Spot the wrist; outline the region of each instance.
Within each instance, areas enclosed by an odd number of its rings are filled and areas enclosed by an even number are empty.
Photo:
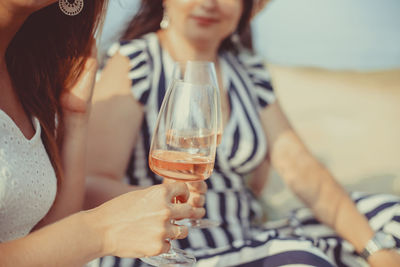
[[[363,258],[367,261],[371,261],[369,260],[374,257],[372,256],[379,253],[377,252],[388,251],[395,248],[396,248],[396,243],[394,239],[391,235],[386,233],[382,231],[377,231],[371,239],[366,243],[365,247],[361,250],[360,255]]]
[[[111,253],[107,250],[105,245],[104,230],[101,223],[102,221],[95,208],[90,210],[84,211],[77,213],[80,217],[83,225],[86,230],[85,232],[87,235],[87,240],[90,242],[95,259],[96,258],[102,257]]]

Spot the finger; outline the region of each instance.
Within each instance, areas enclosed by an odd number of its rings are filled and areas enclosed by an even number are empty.
[[[188,218],[192,216],[194,211],[193,212],[193,208],[190,204],[186,203],[182,203],[184,204],[170,204],[171,206],[170,210],[171,212],[170,217],[171,215],[171,219],[180,220],[178,219]]]
[[[178,198],[180,202],[184,203],[185,201],[186,203],[189,198],[189,195],[190,193],[185,183],[181,182],[175,182],[173,183],[169,183],[164,185],[168,188],[169,194],[168,196],[172,203],[175,200],[173,199]]]
[[[194,192],[196,192],[204,194],[207,192],[207,187],[208,189],[206,182],[202,181],[198,181],[196,182],[188,182],[186,183],[189,189],[189,191]]]
[[[203,207],[205,203],[206,199],[204,195],[203,194],[191,193],[189,198],[188,203],[194,207]]]
[[[189,218],[196,219],[200,219],[204,217],[206,213],[206,212],[205,208],[193,208],[192,212],[192,216]]]
[[[169,224],[167,231],[167,238],[174,239],[182,239],[188,236],[188,228],[185,226],[181,225]]]

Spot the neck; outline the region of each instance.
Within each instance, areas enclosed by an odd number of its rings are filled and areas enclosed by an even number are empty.
[[[158,33],[159,38],[162,45],[169,53],[174,60],[181,61],[192,60],[205,61],[209,61],[216,62],[218,57],[218,49],[219,43],[215,42],[197,42],[189,40],[185,38],[181,35],[172,29],[168,29],[166,30],[160,30]]]

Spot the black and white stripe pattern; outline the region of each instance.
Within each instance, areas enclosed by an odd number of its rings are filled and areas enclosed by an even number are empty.
[[[262,127],[258,117],[258,110],[275,100],[274,94],[261,60],[249,54],[241,54],[238,59],[229,52],[220,56],[220,61],[224,75],[224,86],[228,92],[231,109],[230,119],[224,131],[222,144],[218,148],[216,164],[212,177],[207,180],[209,188],[207,195],[207,217],[222,221],[226,227],[218,229],[195,231],[186,241],[180,242],[181,247],[203,248],[228,246],[234,241],[243,239],[247,230],[243,231],[242,226],[250,226],[250,221],[256,214],[260,215],[261,210],[258,204],[244,186],[243,175],[253,170],[265,157],[267,147]],[[145,106],[145,115],[137,145],[132,153],[131,161],[126,174],[129,181],[132,184],[145,186],[161,182],[161,178],[155,175],[150,171],[147,162],[150,139],[159,109],[172,73],[173,60],[161,47],[155,34],[148,34],[139,39],[114,45],[110,50],[109,57],[118,51],[130,59],[131,69],[128,75],[132,81],[132,92],[134,97]],[[264,91],[264,95],[257,93]]]
[[[307,266],[330,267],[334,266],[345,267],[368,267],[367,263],[356,254],[352,245],[339,237],[328,227],[319,223],[312,215],[308,209],[303,208],[295,211],[289,217],[278,222],[267,223],[262,227],[253,228],[251,232],[251,238],[241,243],[237,242],[231,246],[205,250],[195,251],[198,262],[197,267],[232,266],[256,267],[261,266]],[[369,220],[371,227],[375,230],[382,230],[390,234],[395,238],[398,252],[400,253],[400,197],[382,194],[370,195],[359,193],[353,193],[352,196],[358,208]],[[102,261],[102,266],[146,266],[141,261],[132,259],[122,259],[111,257],[104,257]]]
[[[265,157],[267,150],[267,144],[259,117],[259,111],[275,100],[268,73],[265,69],[262,60],[244,52],[236,56],[230,53],[221,54],[219,58],[223,75],[224,87],[228,92],[231,114],[223,134],[222,142],[218,148],[213,174],[207,181],[209,189],[206,196],[206,217],[222,222],[222,227],[209,229],[191,229],[188,239],[174,241],[175,245],[194,253],[199,260],[199,266],[231,266],[253,261],[257,259],[268,258],[268,266],[280,266],[285,264],[272,265],[291,256],[298,260],[292,264],[302,264],[314,266],[332,266],[333,262],[347,261],[347,257],[340,257],[349,246],[332,233],[326,234],[327,229],[314,220],[302,215],[302,211],[297,212],[287,223],[277,227],[252,227],[251,222],[261,216],[261,208],[256,200],[244,185],[243,176],[252,171]],[[132,81],[132,94],[144,107],[145,112],[140,134],[127,171],[127,180],[132,184],[146,186],[162,182],[161,178],[152,173],[147,162],[151,137],[158,112],[171,76],[173,61],[166,51],[161,48],[157,36],[152,33],[135,40],[118,44],[111,48],[109,57],[118,51],[130,59],[131,69],[128,75]],[[107,257],[102,260],[102,266],[140,266],[145,265],[138,260]],[[391,213],[385,209],[376,213],[371,210],[373,218],[380,214]],[[388,229],[398,230],[399,223],[389,224]],[[316,227],[317,231],[308,231],[308,225]],[[299,222],[303,227],[293,227],[294,222]],[[361,207],[368,197],[358,203]],[[308,233],[299,237],[298,232]]]

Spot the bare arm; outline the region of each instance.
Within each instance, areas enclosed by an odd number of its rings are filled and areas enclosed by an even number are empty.
[[[46,227],[40,229],[30,234],[26,237],[13,241],[0,244],[0,266],[4,267],[13,266],[71,266],[81,266],[92,259],[101,256],[101,240],[88,226],[83,214],[79,213],[66,218]]]
[[[176,204],[171,203],[173,198],[178,197],[186,202],[189,192],[186,186],[182,183],[173,183],[175,184],[153,186],[147,189],[128,193],[105,203],[97,208],[72,215],[40,229],[22,238],[0,244],[0,266],[4,267],[68,266],[81,266],[95,258],[107,255],[112,255],[122,257],[136,257],[151,256],[168,251],[169,243],[165,242],[166,238],[184,238],[187,234],[187,228],[170,224],[171,219],[180,219],[190,217],[194,211],[188,203]]]
[[[106,176],[88,176],[86,179],[86,191],[84,205],[84,210],[94,208],[109,200],[122,194],[141,189],[145,189],[138,186],[132,186],[123,182],[116,180]]]
[[[83,71],[75,84],[66,92],[64,92],[61,98],[61,102],[64,113],[64,132],[63,143],[61,149],[61,160],[63,175],[61,185],[58,189],[56,201],[46,216],[35,228],[36,229],[65,217],[81,210],[83,205],[85,190],[85,157],[87,133],[87,126],[90,109],[91,98],[94,86],[95,76],[98,67],[96,58],[97,48],[93,46],[91,55],[86,61]]]
[[[271,160],[273,165],[281,176],[293,191],[298,196],[311,208],[317,219],[331,227],[341,236],[354,245],[355,249],[359,252],[363,249],[368,240],[373,236],[373,231],[364,215],[358,212],[357,208],[346,192],[334,179],[327,169],[319,163],[307,149],[303,143],[291,127],[277,102],[269,106],[263,111],[261,115],[269,143],[272,145],[271,156]]]
[[[129,59],[118,53],[110,59],[102,72],[101,77],[95,86],[92,109],[89,121],[89,132],[87,156],[87,176],[85,208],[94,207],[111,198],[121,194],[135,189],[135,187],[127,185],[122,182],[137,136],[143,117],[143,108],[141,104],[133,98],[131,91],[131,81],[128,76],[129,68]]]

